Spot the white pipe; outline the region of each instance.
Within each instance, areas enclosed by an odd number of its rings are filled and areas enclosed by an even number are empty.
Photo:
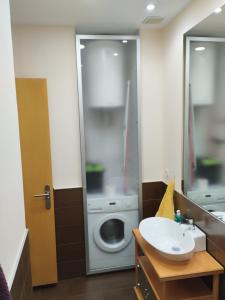
[[[125,106],[124,125],[124,130],[123,134],[124,138],[124,151],[123,168],[124,182],[123,189],[124,187],[124,192],[127,192],[127,162],[128,156],[127,158],[128,152],[128,131],[129,115],[130,97],[130,80],[127,81],[126,101]]]

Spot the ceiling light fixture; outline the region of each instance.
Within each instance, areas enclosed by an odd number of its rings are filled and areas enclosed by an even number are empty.
[[[120,55],[116,52],[112,55],[116,56]]]
[[[128,42],[128,40],[122,40],[123,45],[124,44],[127,44]]]
[[[146,9],[150,11],[153,11],[155,9],[155,5],[151,3],[147,5]]]
[[[80,47],[81,51],[83,49],[85,49],[85,45],[81,44],[80,43]]]
[[[205,51],[207,49],[205,47],[201,46],[200,47],[196,47],[195,50],[195,51],[200,52]]]
[[[222,8],[220,7],[219,7],[215,9],[214,12],[216,14],[218,14],[222,12]]]

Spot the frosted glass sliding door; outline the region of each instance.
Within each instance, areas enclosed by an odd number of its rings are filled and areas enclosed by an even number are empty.
[[[138,127],[138,100],[137,77],[137,39],[126,40],[120,39],[107,39],[88,37],[80,40],[80,65],[77,67],[80,68],[82,81],[82,102],[84,133],[85,162],[84,163],[87,194],[91,196],[98,194],[99,196],[127,194],[138,194],[139,184],[139,159],[138,142],[139,138]]]

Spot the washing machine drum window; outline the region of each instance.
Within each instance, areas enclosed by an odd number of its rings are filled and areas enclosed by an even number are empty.
[[[100,235],[102,239],[105,243],[112,244],[116,244],[120,242],[124,239],[124,222],[118,219],[111,219],[103,223],[100,229]]]
[[[94,238],[95,242],[100,249],[105,251],[108,252],[117,252],[125,248],[130,242],[132,238],[132,227],[128,219],[123,216],[119,215],[109,215],[111,216],[106,216],[101,219],[100,220],[96,225],[94,229]]]

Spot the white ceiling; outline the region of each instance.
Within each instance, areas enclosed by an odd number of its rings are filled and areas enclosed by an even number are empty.
[[[118,0],[11,0],[11,5],[12,19],[14,24],[45,25],[71,25],[76,26],[78,33],[97,33],[101,34],[118,33],[128,34],[137,32],[143,19],[149,15],[165,17],[165,20],[159,25],[144,25],[147,26],[162,26],[166,24],[182,10],[191,0]],[[156,9],[151,13],[146,10],[146,5],[153,2],[156,6]]]
[[[188,32],[188,35],[197,36],[217,37],[225,37],[225,6],[224,4],[222,12],[219,14],[212,14]]]

